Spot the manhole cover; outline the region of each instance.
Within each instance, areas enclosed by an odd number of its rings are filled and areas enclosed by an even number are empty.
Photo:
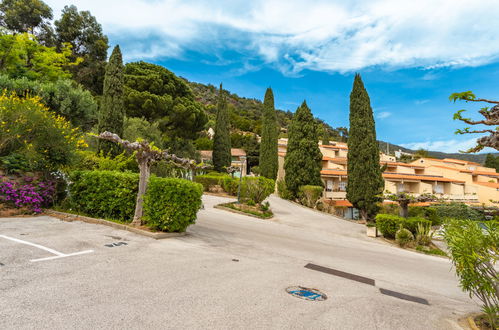
[[[323,301],[327,299],[327,295],[323,293],[316,289],[297,286],[287,287],[286,292],[289,293],[289,294],[302,299],[313,301]]]

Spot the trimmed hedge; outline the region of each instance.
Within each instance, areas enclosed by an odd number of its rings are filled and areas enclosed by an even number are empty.
[[[197,183],[201,184],[203,187],[204,191],[209,191],[210,187],[221,184],[220,183],[221,177],[220,175],[207,174],[203,175],[200,175],[195,177],[194,181]]]
[[[128,173],[113,171],[75,171],[70,174],[69,196],[71,208],[75,211],[94,217],[117,220],[123,222],[130,222],[133,218],[138,188],[139,175],[135,173]],[[143,219],[146,225],[154,229],[171,232],[184,232],[187,226],[195,222],[197,212],[201,206],[202,186],[184,179],[168,178],[160,178],[152,176],[149,181],[148,188],[144,198],[144,215]]]
[[[79,212],[95,217],[101,218],[118,220],[124,222],[130,222],[133,218],[138,188],[139,176],[135,173],[129,173],[113,171],[75,171],[69,174],[70,183],[69,187],[70,205],[73,210]]]
[[[465,204],[461,203],[450,203],[446,204],[431,205],[431,208],[435,210],[436,216],[440,219],[447,218],[451,218],[463,220],[470,220],[481,221],[485,220],[484,214],[472,208]]]
[[[380,230],[384,237],[394,239],[397,231],[399,230],[400,226],[407,229],[414,235],[416,234],[418,224],[421,223],[425,225],[431,225],[431,221],[423,218],[414,217],[412,218],[405,218],[389,214],[378,214],[376,217],[376,227]]]
[[[182,179],[151,177],[148,186],[146,194],[144,198],[144,216],[145,224],[153,229],[169,232],[184,232],[188,226],[195,223],[197,213],[201,206],[201,199],[203,191],[202,185]]]

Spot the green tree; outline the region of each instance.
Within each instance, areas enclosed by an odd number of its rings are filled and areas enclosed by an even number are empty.
[[[42,29],[50,24],[49,22],[53,17],[51,8],[41,0],[3,0],[0,4],[0,25],[14,32],[23,33],[28,32],[35,35],[35,29],[39,28]]]
[[[188,85],[180,78],[162,66],[144,62],[133,62],[125,65],[125,104],[126,112],[129,117],[141,117],[151,122],[159,121],[159,127],[169,140],[173,141],[177,138],[186,139],[195,139],[206,123],[207,117],[201,104],[196,101]]]
[[[136,141],[139,139],[149,141],[159,148],[163,148],[162,134],[158,126],[160,124],[156,122],[151,123],[146,120],[142,118],[125,118],[124,125],[124,134],[123,132],[124,139],[131,141]]]
[[[369,96],[365,88],[360,75],[356,73],[350,98],[350,126],[348,144],[349,149],[347,162],[348,166],[347,200],[351,202],[355,208],[359,209],[362,219],[373,219],[378,210],[378,204],[382,199],[381,195],[384,187],[384,183],[380,166],[379,146],[376,137],[375,124]]]
[[[124,84],[122,56],[119,46],[116,46],[113,50],[112,54],[106,68],[106,75],[105,73],[103,96],[100,109],[99,118],[99,133],[107,131],[123,137],[125,110],[124,112],[123,93],[123,82]],[[106,155],[116,156],[122,151],[118,145],[110,141],[103,140],[99,140],[98,150]]]
[[[7,75],[12,78],[18,78],[25,77],[30,80],[49,81],[55,81],[62,78],[70,78],[71,74],[67,69],[78,64],[82,60],[78,58],[71,60],[71,45],[67,44],[63,45],[59,51],[52,47],[43,46],[29,33],[11,34],[0,31],[0,72]]]
[[[68,79],[60,79],[54,82],[42,82],[28,79],[25,77],[17,79],[10,78],[6,75],[0,75],[0,89],[16,93],[19,97],[34,96],[39,96],[42,103],[55,113],[64,117],[70,121],[73,126],[79,127],[85,131],[89,130],[97,123],[97,103],[91,93],[73,81]]]
[[[428,151],[422,148],[419,148],[414,154],[414,159],[427,158],[429,157],[429,155]]]
[[[260,174],[265,177],[276,180],[278,168],[278,134],[277,119],[274,104],[274,98],[272,89],[268,88],[266,91],[263,105],[262,126],[262,130],[260,148],[260,162],[259,164]]]
[[[75,80],[80,83],[95,94],[101,95],[103,90],[103,84],[106,67],[107,52],[109,47],[107,36],[103,34],[102,28],[93,15],[88,11],[78,11],[76,6],[73,5],[64,7],[60,19],[55,21],[56,43],[59,49],[68,43],[72,45],[73,58],[82,58],[83,60],[80,64],[72,69]]]
[[[329,131],[326,126],[323,126],[322,129],[322,144],[325,145],[329,145],[330,143],[330,139],[331,135],[330,135]]]
[[[499,156],[493,156],[495,155],[488,153],[490,154],[487,154],[484,166],[490,168],[495,168],[497,172],[498,170],[499,172]]]
[[[224,172],[226,168],[231,165],[231,151],[230,128],[229,116],[228,112],[226,96],[221,83],[220,85],[216,118],[215,133],[213,147],[213,161],[214,169],[219,172]]]
[[[305,101],[299,106],[294,115],[288,131],[288,143],[284,166],[285,172],[285,180],[286,186],[293,197],[297,197],[301,185],[307,185],[322,186],[320,172],[322,168],[322,155],[318,145],[318,128],[313,116]]]

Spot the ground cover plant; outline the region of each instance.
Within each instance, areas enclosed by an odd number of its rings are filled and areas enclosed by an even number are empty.
[[[253,203],[244,203],[233,202],[229,203],[220,204],[219,206],[231,209],[245,213],[259,218],[266,219],[273,217],[273,214],[270,208],[269,202],[257,205]]]

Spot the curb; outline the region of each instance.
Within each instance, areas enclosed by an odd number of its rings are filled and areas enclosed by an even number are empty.
[[[155,232],[151,232],[138,228],[123,224],[116,223],[111,221],[83,216],[47,209],[44,213],[55,217],[63,221],[69,222],[76,221],[80,221],[92,224],[98,224],[108,226],[116,229],[129,231],[137,234],[155,239],[163,239],[175,237],[185,236],[186,232],[181,233]]]
[[[267,218],[259,217],[255,215],[232,209],[232,208],[225,207],[219,204],[212,207],[222,210],[227,211],[234,213],[251,217],[256,218],[262,220],[274,220],[274,216]]]

